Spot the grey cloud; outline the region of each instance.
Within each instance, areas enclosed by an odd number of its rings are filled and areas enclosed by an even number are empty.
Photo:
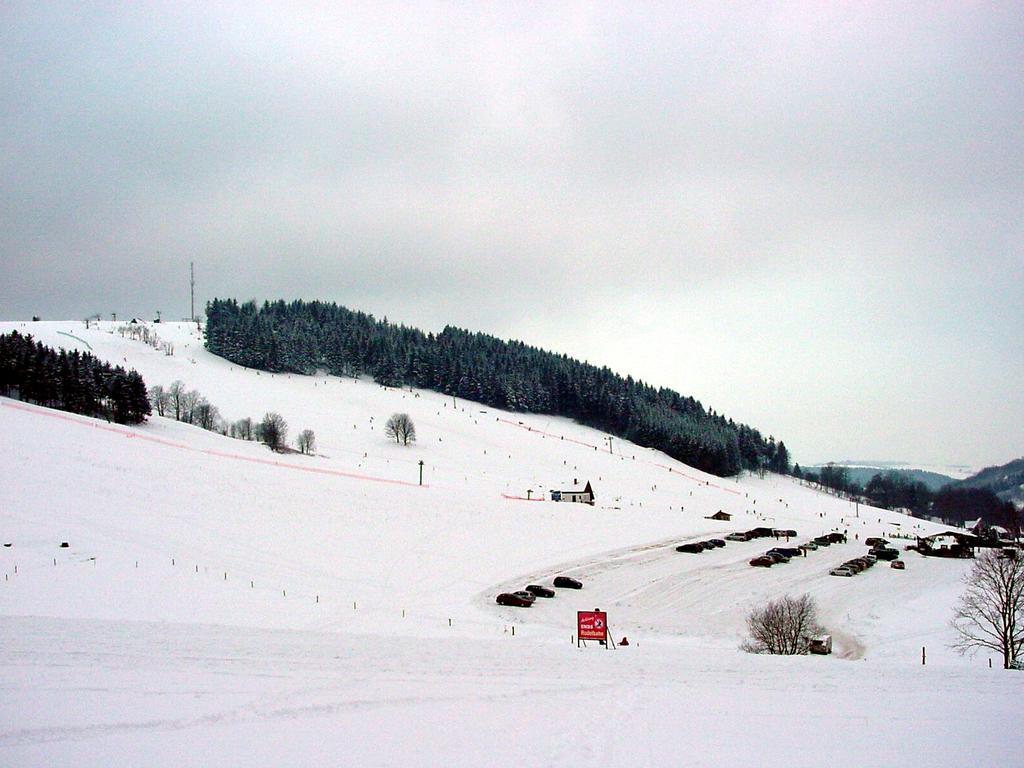
[[[1024,421],[1024,402],[1004,380],[1024,367],[1012,329],[1024,326],[1021,252],[1024,187],[1024,20],[1013,3],[963,8],[751,4],[727,12],[718,4],[532,8],[286,4],[255,9],[246,4],[24,5],[0,8],[0,252],[5,274],[0,300],[5,316],[80,316],[96,311],[187,313],[187,262],[197,261],[202,296],[326,298],[435,330],[450,322],[567,351],[684,391],[779,434],[817,460],[840,434],[836,452],[928,458],[953,451],[958,420],[946,417],[941,448],[923,438],[917,413],[948,413],[960,370],[978,396],[980,440],[956,461],[993,461],[1015,451],[1003,425]],[[895,369],[939,372],[916,392],[882,375]],[[858,416],[821,437],[822,413]],[[878,427],[853,437],[878,412]]]

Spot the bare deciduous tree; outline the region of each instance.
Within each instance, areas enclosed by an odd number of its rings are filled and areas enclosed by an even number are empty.
[[[796,598],[786,596],[768,603],[763,607],[755,609],[747,616],[747,626],[750,638],[741,645],[746,652],[788,655],[801,655],[809,653],[810,641],[824,631],[818,622],[815,602],[809,594]]]
[[[297,446],[301,453],[306,454],[311,454],[315,449],[315,435],[313,431],[305,428],[297,437]]]
[[[197,419],[197,409],[202,401],[202,398],[198,391],[192,390],[182,391],[178,399],[179,404],[180,420],[185,423],[192,424],[196,423]]]
[[[219,411],[216,406],[211,405],[205,398],[201,398],[193,410],[194,415],[193,422],[204,429],[211,431],[217,430],[218,424],[220,417]]]
[[[186,393],[184,382],[180,380],[175,380],[169,387],[167,391],[170,401],[170,406],[174,413],[174,418],[178,421],[182,421],[182,400]]]
[[[235,422],[231,427],[231,436],[243,440],[254,440],[254,423],[250,417],[246,417]]]
[[[149,396],[151,404],[157,415],[162,417],[166,415],[171,405],[171,397],[167,390],[161,385],[153,385],[149,391]]]
[[[962,654],[973,653],[980,649],[989,649],[1002,654],[1004,668],[1008,668],[1020,655],[1024,640],[1024,561],[1019,557],[1008,557],[997,551],[989,550],[976,559],[969,573],[964,578],[968,588],[961,597],[951,624],[958,634],[958,639],[952,646]]]
[[[259,426],[260,440],[273,450],[278,450],[285,445],[288,427],[286,422],[281,415],[273,412],[269,412],[265,414]]]
[[[416,436],[415,427],[409,415],[404,413],[395,413],[387,421],[385,427],[385,434],[389,437],[396,439],[396,443],[407,445],[411,442],[415,442]]]

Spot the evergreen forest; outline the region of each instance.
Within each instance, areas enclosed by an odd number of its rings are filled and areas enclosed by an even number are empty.
[[[206,346],[213,353],[238,364],[265,371],[310,374],[320,370],[339,376],[372,376],[377,383],[391,387],[408,386],[432,390],[506,410],[563,416],[646,447],[656,448],[689,465],[720,476],[734,475],[745,469],[789,472],[789,457],[785,444],[703,407],[697,400],[560,354],[449,326],[437,335],[381,320],[333,303],[293,301],[239,303],[232,299],[215,299],[207,305]]]
[[[120,366],[114,367],[98,360],[89,353],[57,351],[33,340],[32,335],[23,335],[16,331],[0,336],[0,394],[44,406],[125,424],[142,423],[151,412],[146,386],[140,374],[134,370],[127,372]]]

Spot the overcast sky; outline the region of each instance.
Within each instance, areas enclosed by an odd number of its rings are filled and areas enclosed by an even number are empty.
[[[551,4],[217,3],[46,4],[0,3],[0,311],[3,318],[79,318],[96,312],[184,318],[189,313],[188,264],[196,261],[197,307],[211,297],[326,299],[435,332],[450,323],[555,350],[697,397],[706,405],[784,440],[798,461],[873,459],[984,466],[1024,455],[1024,15],[1020,3],[777,3]]]

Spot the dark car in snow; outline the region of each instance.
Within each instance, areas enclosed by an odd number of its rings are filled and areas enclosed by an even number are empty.
[[[882,547],[878,547],[872,550],[872,554],[874,554],[878,560],[889,561],[894,561],[898,559],[900,554],[898,550],[892,548]]]
[[[790,560],[790,558],[783,554],[779,552],[775,551],[769,551],[763,556],[772,559],[774,563],[788,563]]]
[[[675,548],[677,552],[686,553],[699,553],[703,551],[705,547],[702,543],[698,542],[689,543],[680,545]]]
[[[773,558],[765,556],[758,556],[749,561],[749,566],[760,567],[770,567],[775,564],[775,560]]]
[[[527,592],[516,592],[514,593],[501,593],[496,598],[496,603],[499,605],[517,607],[532,607],[535,598]]]
[[[707,541],[707,543],[717,548],[725,547],[726,543],[723,539],[719,539],[711,539]]]
[[[769,551],[773,551],[778,552],[790,558],[802,556],[803,553],[801,549],[796,547],[791,548],[789,547],[776,547]]]
[[[525,587],[525,590],[536,597],[549,598],[555,597],[555,593],[553,589],[539,585],[532,584]]]
[[[553,581],[553,585],[558,588],[582,589],[583,585],[581,581],[567,576],[558,576]]]

